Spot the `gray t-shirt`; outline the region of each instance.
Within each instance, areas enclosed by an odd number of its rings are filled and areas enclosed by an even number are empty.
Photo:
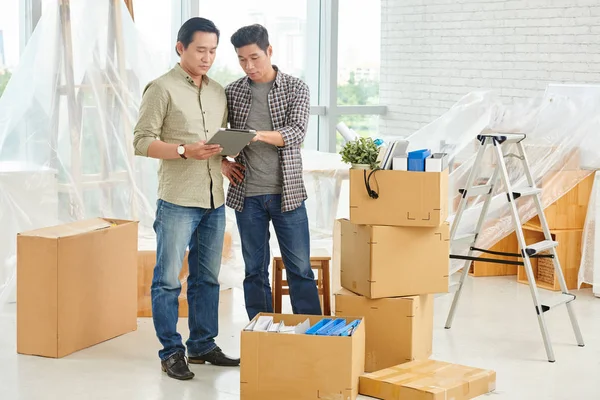
[[[277,146],[259,141],[250,143],[244,151],[247,163],[245,173],[246,187],[245,197],[272,194],[282,194],[283,175]],[[264,131],[273,131],[273,126],[268,101],[268,95],[273,85],[273,82],[262,83],[250,82],[252,94],[252,101],[246,125],[248,129]]]

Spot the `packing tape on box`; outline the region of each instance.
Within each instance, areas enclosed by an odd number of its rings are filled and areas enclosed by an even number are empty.
[[[489,379],[494,372],[465,366],[430,360],[420,362],[415,366],[407,368],[400,366],[393,367],[373,373],[364,376],[374,380],[374,386],[376,390],[380,392],[384,384],[393,384],[391,390],[394,396],[398,397],[403,386],[409,385],[413,388],[424,391],[435,392],[439,393],[444,392],[444,400],[454,400],[454,396],[448,398],[447,390],[461,387],[463,396],[469,395],[471,388],[471,384],[475,379],[482,378]],[[495,390],[495,381],[488,382],[488,392]]]

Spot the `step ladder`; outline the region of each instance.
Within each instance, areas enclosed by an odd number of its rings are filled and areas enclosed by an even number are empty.
[[[467,180],[466,188],[459,190],[462,196],[450,233],[451,243],[462,243],[470,246],[467,255],[450,255],[451,259],[465,260],[459,282],[456,286],[452,305],[444,328],[450,329],[463,286],[473,260],[522,265],[526,272],[537,317],[549,362],[555,362],[553,349],[549,337],[544,315],[549,310],[565,304],[579,346],[583,347],[584,343],[571,302],[575,299],[575,295],[569,293],[556,252],[557,242],[553,241],[544,213],[540,197],[541,189],[537,188],[531,173],[522,142],[526,138],[526,134],[481,133],[477,138],[481,145],[476,156],[475,162]],[[485,220],[494,192],[494,187],[499,176],[506,192],[521,253],[517,254],[493,252],[474,247]],[[531,258],[547,257],[553,259],[554,273],[558,280],[562,293],[554,304],[541,304],[540,298],[531,263]],[[534,244],[526,244],[515,201],[520,198],[533,198],[542,228],[545,240]],[[480,215],[474,232],[456,238],[456,233],[469,199],[475,196],[485,196]],[[522,162],[528,186],[523,188],[512,188],[505,161],[506,157],[515,157]],[[474,186],[486,151],[489,146],[493,146],[494,157],[497,161],[492,177],[483,185]],[[474,252],[489,253],[499,255],[508,255],[522,258],[523,261],[509,261],[472,256]],[[508,148],[512,145],[517,148],[517,153],[509,153]]]

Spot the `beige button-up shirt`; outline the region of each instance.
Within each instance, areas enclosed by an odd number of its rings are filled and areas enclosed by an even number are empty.
[[[187,144],[210,139],[219,129],[227,125],[227,103],[223,87],[205,76],[200,89],[178,63],[172,70],[148,84],[144,90],[139,113],[139,119],[134,130],[134,146],[136,155],[148,156],[148,147],[153,141],[158,139],[167,143],[180,144]],[[161,160],[158,172],[159,185],[158,190],[159,199],[182,206],[208,208],[218,208],[224,204],[223,177],[221,173],[221,156],[217,155],[208,160],[183,159]]]

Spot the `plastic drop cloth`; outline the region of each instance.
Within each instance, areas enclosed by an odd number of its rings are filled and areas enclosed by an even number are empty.
[[[133,156],[132,135],[144,85],[164,72],[153,63],[153,52],[147,48],[123,4],[113,10],[114,2],[80,0],[72,2],[68,22],[56,1],[49,3],[0,102],[0,306],[14,299],[16,272],[16,236],[19,232],[96,216],[140,220],[140,250],[154,250],[153,224],[157,187],[157,161]],[[538,184],[544,188],[543,201],[545,205],[552,203],[599,166],[599,98],[572,98],[550,95],[508,106],[490,92],[473,92],[462,99],[445,114],[410,137],[412,149],[428,147],[451,155],[450,198],[451,222],[458,202],[458,189],[464,185],[477,149],[475,137],[485,128],[528,132],[526,148]],[[307,204],[311,229],[312,246],[330,248],[334,219],[347,213],[347,166],[341,163],[338,155],[304,151],[305,180],[309,197]],[[231,245],[224,253],[220,279],[225,286],[241,286],[244,271],[233,210],[227,209],[227,231]],[[487,224],[480,237],[479,246],[490,246],[512,231],[505,199],[499,196],[494,199]],[[596,214],[588,214],[581,280],[593,283],[593,267]],[[476,200],[465,214],[461,230],[468,231],[474,227],[480,202]],[[520,200],[521,220],[528,220],[533,212],[532,203]],[[523,181],[522,171],[510,162],[509,168],[512,178]],[[70,46],[66,46],[62,35],[70,32]],[[113,46],[110,32],[114,32],[119,46]],[[482,169],[483,176],[491,169],[489,165]],[[454,272],[461,265],[452,263],[451,268]]]
[[[473,92],[463,98],[446,114],[409,137],[410,149],[429,148],[436,151],[450,154],[449,209],[449,223],[453,221],[459,202],[458,189],[464,187],[474,161],[479,145],[475,138],[479,133],[488,128],[500,132],[520,132],[528,134],[524,144],[532,174],[538,187],[543,188],[542,200],[544,208],[557,200],[600,166],[600,96],[563,96],[547,92],[538,98],[506,105],[491,92]],[[494,195],[482,232],[478,238],[477,247],[488,248],[514,230],[509,206],[505,195]],[[587,245],[583,250],[580,272],[580,282],[593,283],[593,258],[596,211],[590,204],[583,241]],[[457,234],[473,232],[480,214],[483,198],[476,198],[464,212]],[[513,187],[527,186],[521,162],[514,158],[507,158],[507,167]],[[535,208],[532,199],[520,199],[517,204],[521,221],[526,222],[534,216]],[[477,183],[482,184],[491,177],[495,157],[490,148],[479,176],[484,178]],[[452,260],[449,272],[454,273],[463,266],[464,261]],[[467,248],[453,247],[452,252],[456,254],[466,254]],[[498,184],[497,192],[505,190]]]
[[[155,236],[152,227],[155,212],[157,192],[157,160],[133,156],[132,140],[143,88],[151,80],[166,72],[152,62],[158,58],[146,47],[123,2],[88,0],[71,1],[68,15],[56,2],[49,2],[0,101],[0,306],[15,300],[16,274],[16,235],[20,232],[98,216],[140,221],[139,250],[155,250]],[[331,248],[331,236],[342,179],[347,175],[347,167],[336,154],[321,153],[306,151],[304,155],[305,180],[309,197],[307,203],[313,246]],[[220,279],[224,287],[241,287],[244,270],[234,212],[227,208],[226,240]]]

